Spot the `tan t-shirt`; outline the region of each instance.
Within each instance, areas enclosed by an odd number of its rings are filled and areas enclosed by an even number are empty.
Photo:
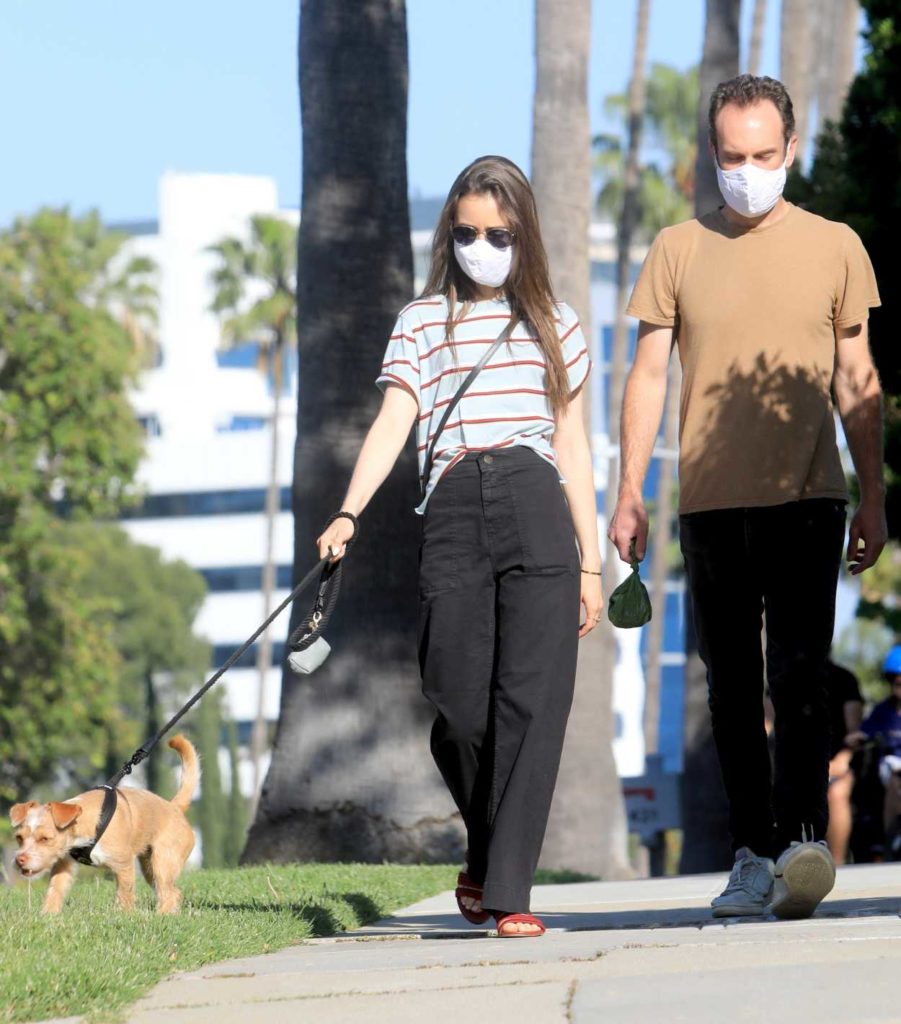
[[[733,226],[720,211],[661,230],[649,251],[626,312],[653,325],[674,326],[683,372],[680,412],[680,514],[722,508],[774,505],[808,497],[848,497],[837,447],[831,392],[835,355],[835,328],[866,322],[869,308],[880,304],[873,268],[858,236],[846,225],[829,221],[790,204],[785,216],[776,223],[749,229]]]

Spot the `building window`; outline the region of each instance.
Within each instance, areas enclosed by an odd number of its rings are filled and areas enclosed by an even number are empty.
[[[217,432],[221,433],[230,432],[260,430],[265,428],[267,422],[266,417],[242,415],[233,415],[228,423],[217,427]]]
[[[161,428],[158,416],[155,414],[147,414],[149,415],[139,416],[137,419],[147,437],[157,437],[161,436]]]
[[[217,644],[212,647],[211,666],[217,668],[224,664],[241,644]],[[231,667],[236,668],[256,668],[258,653],[258,644],[254,644],[247,650],[240,657]],[[271,664],[278,667],[285,658],[285,642],[277,642],[272,644],[272,653]]]
[[[216,354],[217,365],[224,369],[256,369],[258,365],[258,351],[259,347],[256,342],[245,342],[226,349],[218,350]]]
[[[148,495],[140,506],[121,510],[120,519],[135,519],[227,515],[261,513],[265,510],[265,488],[187,493],[176,493]],[[280,492],[279,510],[291,511],[291,487],[281,487]]]
[[[197,570],[205,579],[209,592],[214,593],[261,591],[262,566],[256,565],[204,568]],[[275,584],[277,589],[292,589],[292,565],[277,565],[276,570],[276,580]]]

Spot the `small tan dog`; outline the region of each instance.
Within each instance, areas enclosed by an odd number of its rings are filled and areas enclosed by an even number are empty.
[[[109,869],[116,877],[118,906],[128,911],[134,907],[136,856],[146,880],[155,889],[158,913],[178,912],[182,894],[175,884],[195,844],[194,834],[185,816],[199,779],[199,762],[193,745],[182,735],[176,735],[168,743],[182,758],[182,780],[178,791],[170,802],[149,791],[131,788],[119,789],[116,811],[91,854],[91,863]],[[15,862],[23,877],[36,878],[50,871],[50,881],[43,907],[44,913],[58,913],[75,878],[75,865],[69,851],[81,846],[89,846],[94,839],[104,800],[104,790],[91,790],[63,802],[38,803],[34,801],[14,805],[9,812],[19,849]]]

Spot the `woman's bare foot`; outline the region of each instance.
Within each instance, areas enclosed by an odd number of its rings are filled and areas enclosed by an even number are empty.
[[[514,913],[494,912],[499,937],[539,937],[545,933],[545,926],[537,917],[529,913]]]
[[[458,876],[455,895],[458,907],[463,917],[472,924],[484,924],[491,915],[483,909],[481,900],[482,896],[482,886],[473,882],[465,871],[461,871]]]

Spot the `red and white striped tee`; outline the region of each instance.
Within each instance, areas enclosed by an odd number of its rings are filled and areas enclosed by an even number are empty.
[[[501,345],[456,406],[437,443],[425,496],[415,512],[423,514],[430,496],[440,479],[468,452],[512,445],[526,445],[556,466],[556,456],[550,441],[555,422],[547,394],[545,358],[525,325],[518,324],[508,344]],[[417,436],[420,474],[434,430],[465,376],[487,350],[509,320],[509,304],[504,300],[486,300],[472,304],[465,319],[458,322],[453,333],[457,359],[446,337],[447,300],[441,295],[411,302],[400,312],[386,349],[381,372],[376,382],[383,390],[391,383],[408,388],[418,403]],[[592,365],[576,313],[565,303],[557,303],[557,327],[572,392],[584,384]]]

